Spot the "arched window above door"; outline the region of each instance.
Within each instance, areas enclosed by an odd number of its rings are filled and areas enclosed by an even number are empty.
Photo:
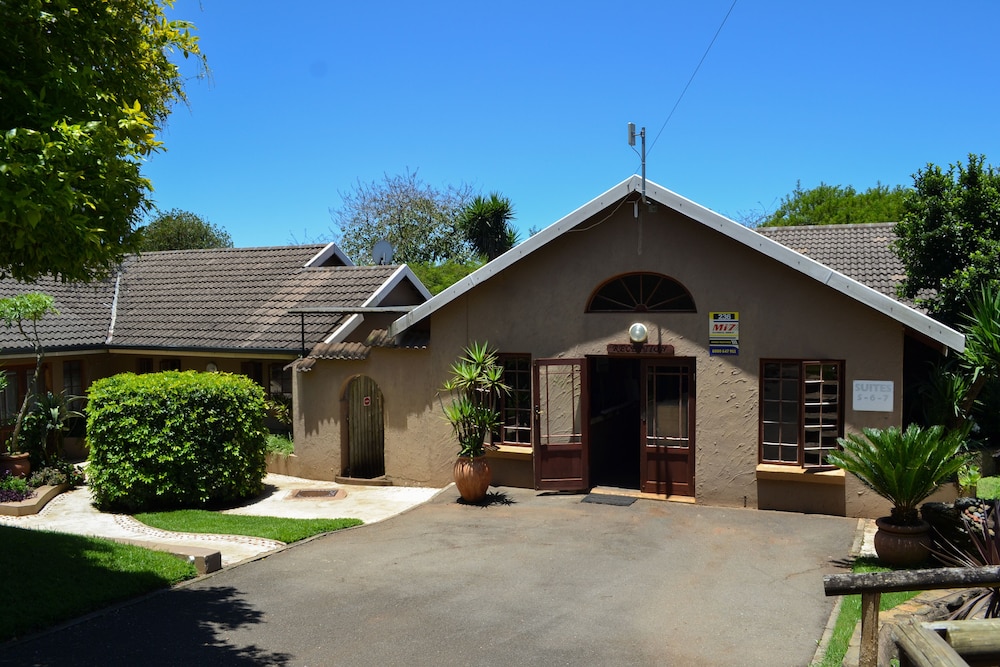
[[[586,312],[696,312],[695,304],[688,290],[680,283],[665,275],[646,272],[637,272],[622,275],[607,281],[596,290],[588,302]]]

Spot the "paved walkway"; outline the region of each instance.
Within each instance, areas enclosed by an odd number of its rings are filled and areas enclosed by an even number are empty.
[[[226,513],[293,518],[358,518],[367,524],[379,522],[424,502],[440,491],[432,488],[343,485],[332,482],[308,480],[269,473],[265,479],[265,493],[260,497]],[[91,494],[86,486],[58,495],[37,514],[18,517],[0,516],[0,523],[24,528],[62,532],[117,539],[150,540],[165,545],[207,547],[221,551],[223,567],[286,546],[274,540],[241,536],[176,533],[154,529],[126,515],[99,512],[93,507]],[[336,496],[296,497],[296,492],[303,490],[315,492],[337,491]]]

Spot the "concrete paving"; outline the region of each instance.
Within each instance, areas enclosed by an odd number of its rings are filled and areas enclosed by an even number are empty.
[[[265,478],[265,492],[259,497],[226,513],[293,518],[357,518],[368,524],[384,520],[427,500],[440,490],[431,488],[345,485],[332,482],[308,480],[269,473]],[[176,533],[154,529],[123,514],[101,513],[93,507],[91,494],[86,486],[61,494],[48,503],[38,514],[16,517],[0,515],[0,523],[24,528],[62,532],[124,540],[152,541],[164,546],[191,547],[208,547],[220,551],[224,567],[285,547],[284,543],[272,540],[241,536]],[[336,496],[316,497],[297,497],[296,491],[337,491]]]
[[[581,502],[583,497],[504,488],[487,507],[460,505],[452,488],[400,515],[358,529],[342,531],[298,544],[0,649],[0,664],[61,665],[133,664],[304,665],[809,665],[835,600],[823,595],[822,575],[840,570],[856,539],[857,519],[702,506],[646,500],[623,507]]]

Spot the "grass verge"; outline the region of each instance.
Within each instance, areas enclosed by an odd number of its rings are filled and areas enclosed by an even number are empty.
[[[250,536],[276,540],[287,543],[295,542],[322,533],[334,531],[363,524],[362,520],[349,518],[329,519],[294,519],[274,517],[225,514],[203,510],[177,510],[177,511],[135,514],[134,518],[143,523],[162,530],[193,533],[207,533]]]
[[[0,571],[4,572],[3,596],[8,602],[0,607],[0,642],[16,638],[86,613],[198,576],[194,566],[169,554],[97,538],[0,526]]]
[[[982,477],[977,484],[977,492],[976,494],[978,498],[990,500],[995,499],[1000,499],[1000,477]]]
[[[861,614],[861,595],[851,595],[843,597],[837,619],[823,661],[818,664],[822,667],[840,667],[857,624],[860,620]],[[883,565],[877,558],[861,557],[854,561],[851,572],[858,573],[887,571],[894,569]],[[917,595],[921,591],[903,592],[882,594],[880,600],[880,611],[891,609]]]

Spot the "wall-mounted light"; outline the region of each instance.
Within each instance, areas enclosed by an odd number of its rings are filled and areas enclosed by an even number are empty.
[[[637,322],[632,324],[629,328],[628,332],[630,341],[635,344],[642,344],[646,342],[648,337],[648,331],[645,325]]]
[[[212,362],[208,362],[206,366],[206,372],[208,372],[213,373],[218,371],[218,367],[216,363]]]

